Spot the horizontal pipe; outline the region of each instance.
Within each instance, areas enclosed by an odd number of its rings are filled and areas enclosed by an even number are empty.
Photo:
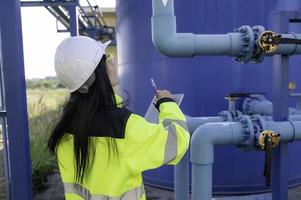
[[[275,9],[277,11],[292,11],[301,10],[301,1],[299,0],[298,0],[280,1],[282,0],[278,1],[277,5]]]
[[[272,130],[277,133],[281,135],[280,137],[280,141],[283,142],[291,142],[299,140],[301,140],[301,121],[285,121],[279,122],[271,121],[267,121],[266,124],[267,129]]]
[[[186,118],[187,122],[186,122],[190,133],[192,134],[196,129],[202,125],[206,124],[207,123],[218,122],[222,122],[224,121],[222,117],[217,116],[203,117],[194,117],[186,116]]]
[[[253,114],[268,115],[272,115],[273,113],[273,104],[271,101],[267,100],[262,100],[260,101],[256,99],[246,98],[243,103],[243,105],[242,109],[244,113],[249,115]],[[289,115],[301,115],[301,110],[299,110],[295,108],[289,108]]]
[[[213,146],[218,145],[218,146],[223,145],[239,144],[244,141],[243,134],[243,128],[240,122],[217,122],[215,123],[210,123],[203,125],[196,129],[191,138],[190,153],[191,151],[191,162],[199,164],[212,164],[214,159],[213,154]]]
[[[299,114],[295,115],[289,115],[289,120],[292,121],[301,121],[301,115]],[[266,116],[266,120],[271,121],[273,121],[273,116]]]
[[[241,33],[217,34],[204,34],[182,33],[176,33],[176,18],[174,15],[174,0],[167,0],[167,4],[165,6],[162,0],[152,0],[153,9],[152,24],[152,39],[155,47],[162,53],[168,56],[177,57],[185,57],[192,56],[200,54],[203,55],[233,55],[231,56],[239,55],[242,49],[241,44]]]
[[[176,18],[174,14],[174,0],[152,0],[153,15],[152,16],[152,38],[154,46],[164,55],[172,57],[189,57],[197,55],[225,55],[238,57],[245,56],[250,53],[255,55],[255,52],[248,52],[253,51],[252,47],[256,44],[253,40],[254,34],[253,29],[248,32],[235,32],[224,34],[204,34],[182,33],[177,33],[176,22]],[[297,54],[301,54],[301,45],[287,44],[283,45],[279,45],[278,50],[270,54],[265,54],[265,56],[271,56],[277,54],[290,55]],[[282,34],[282,37],[289,38],[301,39],[301,34],[290,33],[286,34]],[[247,61],[251,58],[249,54]],[[253,39],[249,40],[251,36]],[[248,48],[245,47],[247,44]]]
[[[300,54],[301,52],[301,46],[296,44],[280,44],[277,49],[276,51],[271,54],[265,54],[268,56],[272,56],[276,54],[289,55]],[[287,33],[289,34],[281,34],[282,39],[283,38],[300,39],[301,39],[301,34],[291,33]]]
[[[214,161],[214,146],[223,145],[236,145],[241,143],[244,141],[243,134],[243,125],[238,122],[222,122],[218,123],[210,123],[203,125],[196,129],[192,136],[190,149],[192,166],[192,200],[210,200],[212,196],[212,165]],[[280,142],[290,142],[298,140],[301,140],[301,121],[286,121],[280,122],[270,121],[266,121],[266,128],[280,134]]]

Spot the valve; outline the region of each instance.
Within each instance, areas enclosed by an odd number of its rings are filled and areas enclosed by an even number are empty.
[[[290,44],[301,45],[301,41],[300,39],[288,38],[282,38],[282,36],[271,31],[266,31],[262,33],[261,34],[259,38],[259,45],[263,52],[266,53],[271,53],[275,52],[278,48],[280,44]]]
[[[280,139],[280,134],[278,134],[274,132],[271,130],[266,130],[261,132],[259,138],[258,137],[258,142],[261,147],[265,152],[265,164],[263,177],[264,176],[266,180],[266,186],[270,186],[271,180],[271,176],[272,158],[272,149],[277,147],[279,145]]]
[[[271,53],[277,50],[278,46],[277,42],[278,37],[274,32],[270,31],[266,31],[262,33],[259,38],[259,45],[264,53]]]
[[[258,137],[258,142],[260,146],[264,151],[265,149],[266,143],[266,139],[269,139],[273,148],[275,148],[279,145],[280,139],[280,134],[278,134],[274,132],[271,130],[266,130],[261,132],[259,138]]]

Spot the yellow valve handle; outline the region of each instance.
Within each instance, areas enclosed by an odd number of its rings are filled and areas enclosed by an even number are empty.
[[[265,130],[261,132],[259,137],[258,140],[259,144],[264,151],[265,147],[265,138],[268,136],[270,136],[272,140],[271,143],[272,141],[272,147],[274,148],[278,146],[280,141],[280,134],[278,134],[271,130]]]
[[[266,53],[272,53],[276,51],[278,47],[278,45],[276,41],[278,40],[278,35],[271,31],[265,31],[264,33],[263,31],[259,37],[259,45],[263,52]]]

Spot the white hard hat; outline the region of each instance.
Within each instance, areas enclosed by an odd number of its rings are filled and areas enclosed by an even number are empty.
[[[91,76],[105,53],[105,48],[109,45],[111,41],[104,43],[98,42],[91,38],[83,36],[76,36],[64,39],[59,45],[56,50],[55,57],[55,70],[59,79],[68,87],[71,92],[78,90],[89,78]]]

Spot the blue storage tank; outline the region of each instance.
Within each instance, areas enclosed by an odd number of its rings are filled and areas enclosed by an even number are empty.
[[[227,103],[223,97],[230,92],[267,92],[267,98],[272,99],[272,58],[265,58],[261,64],[239,64],[232,58],[224,56],[202,56],[191,58],[171,58],[161,55],[153,46],[151,36],[151,21],[152,9],[150,0],[117,0],[117,25],[118,61],[121,74],[121,88],[128,91],[131,97],[131,110],[143,116],[154,94],[149,78],[154,77],[158,87],[168,89],[175,93],[185,93],[185,97],[181,107],[185,114],[193,116],[215,116],[221,111],[227,109]],[[276,7],[277,0],[191,0],[175,0],[175,12],[177,19],[177,32],[208,33],[227,33],[242,25],[262,25],[271,29],[271,20],[270,11]],[[235,147],[217,147],[215,151],[215,160],[213,172],[214,194],[253,193],[267,190],[263,176],[264,158],[263,152],[245,152]],[[144,182],[168,189],[173,189],[173,167],[165,166],[158,169],[144,173]],[[301,144],[297,142],[289,146],[289,186],[298,185],[301,181],[301,159],[299,155]],[[300,64],[300,58],[292,56],[290,64],[290,80],[296,81],[298,93],[301,87]],[[295,29],[300,32],[300,27],[291,27]]]

